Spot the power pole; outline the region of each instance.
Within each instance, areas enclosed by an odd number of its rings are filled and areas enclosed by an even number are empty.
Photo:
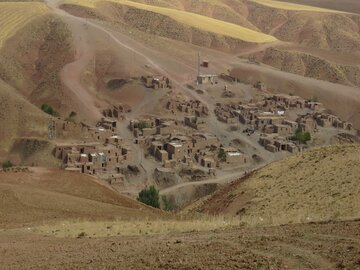
[[[198,76],[200,76],[200,52],[198,52]]]

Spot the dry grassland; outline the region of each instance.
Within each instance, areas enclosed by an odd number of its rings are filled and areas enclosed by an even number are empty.
[[[12,36],[20,29],[26,25],[31,21],[39,17],[45,15],[49,11],[46,5],[42,3],[34,2],[25,3],[19,2],[15,3],[11,2],[1,2],[0,5],[0,48],[4,44],[6,40]]]
[[[182,220],[172,219],[174,220],[153,220],[149,219],[139,220],[122,220],[98,222],[88,221],[68,221],[55,225],[45,225],[26,229],[35,233],[45,235],[49,235],[62,238],[87,237],[129,236],[166,234],[192,232],[200,232],[217,230],[221,230],[233,227],[240,226],[240,222],[238,218],[227,218],[219,216],[204,216],[196,219]]]
[[[180,10],[162,7],[143,4],[125,0],[113,0],[112,2],[143,10],[152,12],[167,16],[176,21],[191,27],[197,28],[201,30],[230,37],[248,42],[261,43],[278,41],[275,37],[268,35],[234,24],[215,19],[197,14]],[[92,8],[96,8],[98,1],[96,0],[87,1],[83,0],[66,0],[65,3],[76,4]]]
[[[252,1],[262,5],[278,9],[281,9],[293,11],[302,11],[321,12],[338,13],[342,13],[344,12],[328,9],[311,6],[296,4],[292,3],[282,2],[271,0],[252,0]]]

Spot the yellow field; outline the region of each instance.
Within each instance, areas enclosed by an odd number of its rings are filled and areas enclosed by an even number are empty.
[[[21,29],[22,27],[26,25],[32,20],[47,13],[48,9],[46,5],[42,3],[34,2],[30,2],[26,3],[22,2],[13,2],[15,3],[7,2],[0,2],[0,48],[6,40],[15,34],[17,30]]]
[[[250,42],[258,43],[273,42],[277,40],[275,37],[251,30],[247,28],[234,24],[215,19],[197,14],[175,9],[156,6],[153,6],[126,0],[112,0],[108,2],[113,2],[144,10],[145,10],[161,14],[169,17],[179,22],[189,26],[197,28],[201,30],[218,34],[231,37],[245,41]],[[95,8],[97,2],[101,2],[98,0],[66,0],[65,3],[70,3]]]
[[[320,12],[339,13],[345,13],[339,11],[328,9],[310,6],[303,5],[291,3],[283,2],[272,0],[252,0],[252,1],[257,3],[263,5],[274,8],[287,10],[296,11],[307,11]]]

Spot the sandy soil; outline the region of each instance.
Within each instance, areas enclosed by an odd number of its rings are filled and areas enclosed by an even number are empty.
[[[92,220],[109,220],[117,218],[128,219],[144,218],[147,215],[149,218],[163,216],[160,212],[151,209],[137,202],[120,195],[102,182],[101,184],[94,178],[83,174],[68,172],[61,170],[51,170],[49,169],[43,170],[36,169],[31,172],[0,172],[0,193],[2,194],[0,198],[0,228],[9,228],[29,226],[39,224],[67,220],[85,219]]]
[[[248,229],[239,227],[231,229],[206,232],[148,236],[90,238],[86,237],[78,239],[68,238],[63,239],[29,233],[6,231],[0,232],[0,260],[2,267],[14,269],[185,269],[255,269],[296,269],[300,270],[315,269],[323,270],[342,269],[349,269],[356,270],[360,269],[359,255],[360,249],[359,222],[294,225],[278,227]]]

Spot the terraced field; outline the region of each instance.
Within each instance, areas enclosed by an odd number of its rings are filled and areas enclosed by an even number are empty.
[[[257,3],[263,5],[274,8],[295,11],[303,11],[322,12],[339,13],[343,13],[344,12],[329,9],[311,6],[304,5],[292,3],[282,2],[271,0],[252,0],[252,1]]]
[[[2,47],[6,40],[12,36],[20,29],[27,24],[32,20],[45,14],[49,11],[46,5],[42,3],[38,3],[30,2],[27,3],[23,2],[1,2],[0,5],[0,47]]]
[[[278,40],[275,37],[234,24],[215,19],[197,14],[176,9],[169,8],[149,5],[125,0],[108,1],[128,6],[134,8],[152,12],[167,16],[176,21],[188,26],[200,29],[201,30],[226,36],[241,40],[248,42],[258,43],[273,42]],[[93,0],[89,1],[85,0],[68,0],[64,2],[70,4],[75,4],[92,8],[96,8],[98,2],[101,1]]]

